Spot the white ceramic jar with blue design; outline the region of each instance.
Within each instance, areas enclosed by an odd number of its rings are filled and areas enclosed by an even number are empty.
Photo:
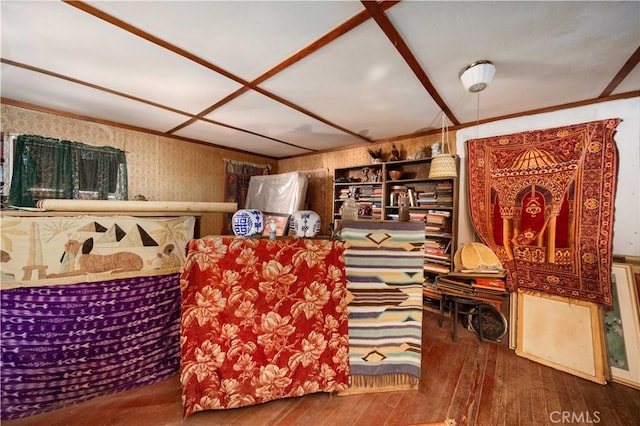
[[[295,236],[301,238],[310,238],[320,234],[321,222],[320,216],[316,212],[309,210],[302,210],[294,213],[292,219],[292,228]]]
[[[260,236],[264,230],[264,218],[261,211],[253,209],[240,209],[233,214],[232,221],[232,229],[235,235],[237,236],[250,238]]]

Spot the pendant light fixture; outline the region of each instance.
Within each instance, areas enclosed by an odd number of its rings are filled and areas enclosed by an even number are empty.
[[[487,60],[480,60],[472,63],[463,68],[459,73],[459,77],[466,90],[473,93],[479,92],[485,89],[490,84],[494,77],[496,69],[492,62]]]
[[[477,117],[479,123],[479,92],[485,89],[491,82],[495,74],[496,69],[493,63],[487,60],[480,60],[472,63],[463,68],[459,73],[459,77],[463,85],[467,91],[478,94]],[[443,153],[433,157],[431,164],[429,175],[430,178],[442,178],[457,177],[457,170],[456,157],[451,152],[451,148],[449,144],[448,133],[444,112],[442,112],[442,139],[441,141]]]
[[[451,148],[449,143],[448,128],[443,110],[441,114],[442,118],[441,141],[442,153],[434,156],[432,159],[429,171],[429,178],[444,178],[457,177],[457,172],[456,157],[451,152]]]
[[[479,138],[479,126],[480,96],[480,92],[484,90],[492,81],[495,75],[496,69],[495,65],[490,60],[480,60],[472,63],[463,68],[459,73],[459,78],[466,90],[477,95],[476,116],[476,138]]]

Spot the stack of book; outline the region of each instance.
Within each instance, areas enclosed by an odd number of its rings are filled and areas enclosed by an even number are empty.
[[[470,272],[454,272],[441,276],[437,277],[436,282],[437,287],[448,292],[452,292],[457,294],[476,295],[488,295],[493,296],[498,295],[502,295],[506,292],[505,279],[505,271],[496,271],[490,272],[484,271],[478,272],[472,271]]]
[[[340,189],[339,199],[344,200],[348,199],[350,194],[350,189],[347,187],[345,187]]]
[[[431,207],[437,207],[436,191],[436,187],[434,184],[430,184],[424,191],[417,193],[417,206],[426,208]]]
[[[424,258],[424,263],[423,270],[428,273],[445,274],[451,272],[451,260],[450,256],[445,254],[441,255],[429,253],[425,251]],[[426,251],[426,244],[425,249]]]
[[[373,197],[380,200],[381,202],[383,195],[383,190],[382,188],[378,186],[373,189]]]
[[[447,220],[450,216],[450,212],[448,211],[429,210],[426,216],[426,220],[425,231],[433,233],[442,233],[446,231],[447,225]]]
[[[504,279],[486,278],[475,278],[473,283],[473,287],[477,293],[487,293],[489,294],[497,292],[505,292],[506,288]]]
[[[453,183],[450,181],[441,181],[436,184],[436,193],[437,205],[441,207],[453,207]]]
[[[382,207],[380,202],[376,202],[372,203],[372,213],[371,215],[372,219],[382,219]]]
[[[359,199],[362,200],[367,201],[371,201],[371,200],[374,196],[373,188],[369,186],[365,187],[361,187],[360,190],[359,195],[360,193]]]
[[[451,293],[463,295],[473,295],[475,292],[472,284],[472,280],[458,279],[450,278],[446,275],[436,277],[436,285],[438,289]]]
[[[418,212],[415,212],[411,211],[410,214],[410,220],[413,221],[423,221],[423,223],[426,219],[426,214]]]
[[[425,238],[424,249],[425,257],[433,257],[437,259],[449,259],[450,257],[448,254],[451,244],[451,240],[446,240],[434,238],[427,237]]]
[[[382,219],[382,187],[368,187],[362,189],[360,196],[360,201],[361,205],[368,205],[371,209],[371,219]]]

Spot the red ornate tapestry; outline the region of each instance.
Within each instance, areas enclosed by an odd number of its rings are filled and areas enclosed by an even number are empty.
[[[494,250],[508,271],[508,285],[512,288],[524,288],[612,306],[611,277],[613,215],[617,167],[617,152],[613,138],[619,119],[608,119],[558,128],[512,134],[468,141],[467,146],[470,209],[473,224],[484,243]]]
[[[225,175],[224,202],[236,202],[239,208],[245,208],[245,205],[250,178],[257,175],[269,174],[271,167],[269,164],[264,165],[241,162],[224,159]],[[233,213],[228,213],[223,216],[223,226],[222,233],[226,235],[233,235],[232,227],[232,219]]]
[[[318,392],[339,392],[347,388],[349,379],[348,321],[344,264],[344,247],[341,242],[329,240],[291,239],[272,240],[225,237],[206,237],[189,243],[185,268],[181,277],[182,297],[181,326],[181,379],[185,417],[200,410],[234,408]]]

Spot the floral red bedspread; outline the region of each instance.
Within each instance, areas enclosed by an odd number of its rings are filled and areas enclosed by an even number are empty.
[[[348,344],[348,325],[344,263],[344,247],[341,242],[329,240],[290,239],[274,240],[225,237],[206,237],[189,242],[187,259],[181,278],[182,301],[181,316],[181,379],[185,417],[200,410],[233,408],[261,403],[276,399],[320,392],[340,392],[347,388],[349,379]]]

